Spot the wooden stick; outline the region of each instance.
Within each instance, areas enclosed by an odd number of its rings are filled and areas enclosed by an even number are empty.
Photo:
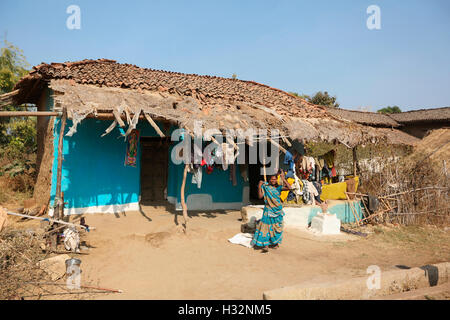
[[[287,147],[292,147],[292,145],[288,139],[283,135],[281,135],[282,140],[289,146]]]
[[[361,202],[363,203],[365,210],[365,211],[367,214],[368,217],[370,214],[370,213],[365,203],[364,199],[361,198],[360,201]],[[366,217],[366,215],[363,216]]]
[[[58,112],[36,111],[0,111],[0,117],[20,117],[35,116],[39,117],[40,116],[58,116],[61,114]]]
[[[149,114],[145,113],[144,114],[144,115],[147,120],[154,129],[158,134],[161,138],[164,138],[165,136],[158,126],[150,116]]]
[[[125,126],[125,124],[122,119],[121,116],[117,110],[114,110],[113,113],[113,115],[115,119],[121,128],[124,128]]]
[[[123,293],[123,291],[119,289],[113,289],[105,288],[90,286],[81,285],[80,288],[92,289],[105,291],[117,293]]]
[[[368,217],[361,220],[361,222],[366,220],[371,219],[375,217],[385,213],[389,211],[390,210],[383,210],[379,212],[371,215]]]
[[[356,215],[355,210],[352,204],[353,204],[350,199],[347,193],[348,192],[345,192],[347,200],[349,203],[350,208],[355,219],[355,223],[359,226],[360,226],[359,219],[357,217],[357,213]]]
[[[96,228],[94,227],[87,227],[82,225],[76,224],[71,223],[55,219],[38,217],[22,214],[11,212],[7,212],[8,215],[10,215],[22,217],[39,220],[47,220],[51,222],[77,227],[79,227],[86,230],[93,230]]]
[[[98,287],[85,285],[80,285],[80,288],[88,289],[92,289],[104,291],[119,293],[123,293],[123,290],[118,289],[114,289]],[[65,283],[60,283],[54,282],[56,283],[50,282],[26,282],[27,284],[44,285],[66,286],[68,285]]]
[[[384,197],[391,197],[401,195],[418,191],[421,191],[431,189],[447,190],[448,188],[449,187],[444,187],[430,186],[432,187],[427,187],[415,189],[413,189],[406,191],[398,193],[387,195]]]
[[[14,96],[18,94],[20,90],[18,89],[15,90],[7,93],[5,93],[0,95],[0,100],[5,100],[9,99]]]
[[[187,175],[188,170],[189,166],[188,164],[185,164],[185,166],[183,174],[183,179],[180,194],[181,192],[181,204],[183,211],[184,225],[184,229],[186,233],[187,227],[187,206],[185,202],[185,187]]]
[[[63,111],[63,115],[62,115],[60,128],[58,146],[58,157],[57,174],[56,191],[55,196],[56,204],[54,213],[57,220],[63,215],[63,210],[64,206],[61,202],[61,190],[62,168],[62,163],[63,159],[62,158],[63,144],[64,132],[66,123],[67,113],[66,109],[64,107]]]
[[[270,142],[275,146],[279,148],[282,152],[286,154],[287,150],[285,149],[277,143],[271,138],[268,138],[269,142]]]

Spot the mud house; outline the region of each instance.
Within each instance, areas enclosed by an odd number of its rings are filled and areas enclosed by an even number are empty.
[[[392,128],[378,128],[351,121],[330,112],[324,107],[314,105],[280,90],[256,82],[147,69],[104,59],[38,65],[16,85],[13,92],[3,96],[0,102],[17,104],[35,103],[38,111],[30,115],[38,115],[38,175],[34,197],[43,204],[50,203],[51,209],[64,193],[64,214],[96,212],[120,212],[139,209],[139,203],[169,202],[180,210],[185,203],[190,210],[239,209],[250,201],[250,189],[255,187],[259,178],[252,175],[255,169],[252,165],[233,165],[233,171],[214,168],[213,172],[203,173],[201,183],[192,183],[192,175],[184,164],[175,164],[170,157],[175,144],[170,138],[175,129],[185,129],[185,139],[191,139],[195,121],[202,121],[203,130],[216,129],[223,133],[228,129],[258,129],[279,130],[280,139],[276,142],[265,136],[257,138],[278,146],[283,150],[293,141],[323,140],[343,144],[350,148],[362,143],[375,142],[386,139],[392,143],[403,143],[411,137]],[[251,146],[252,142],[247,139],[243,145],[230,140],[227,145],[235,152]],[[198,137],[205,144],[212,143],[202,133]]]

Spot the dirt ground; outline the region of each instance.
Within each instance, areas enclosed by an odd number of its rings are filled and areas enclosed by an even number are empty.
[[[240,231],[240,212],[234,211],[223,213],[194,213],[188,223],[188,235],[181,234],[174,224],[174,215],[162,207],[144,207],[142,212],[133,212],[115,216],[107,214],[86,215],[87,224],[97,227],[85,237],[92,247],[87,256],[82,256],[82,268],[84,277],[104,287],[122,289],[124,293],[97,296],[102,299],[261,299],[263,291],[308,281],[317,281],[365,275],[368,266],[375,264],[383,270],[395,269],[397,265],[413,267],[450,260],[450,239],[447,232],[432,230],[413,231],[415,238],[411,238],[410,233],[387,231],[380,227],[368,238],[344,234],[337,236],[316,236],[305,230],[286,228],[281,247],[266,254],[226,241]]]
[[[262,293],[267,290],[313,281],[323,281],[365,275],[368,266],[376,264],[384,271],[404,266],[413,267],[450,260],[450,238],[448,230],[431,227],[398,228],[378,226],[367,231],[373,232],[366,238],[347,234],[332,236],[317,236],[306,230],[286,228],[281,248],[265,253],[230,243],[226,240],[240,232],[240,211],[191,213],[192,217],[188,220],[188,234],[182,234],[174,222],[174,214],[163,207],[145,206],[141,212],[131,212],[119,215],[105,214],[86,215],[86,223],[97,229],[82,234],[82,238],[91,248],[85,251],[89,255],[81,255],[82,283],[107,288],[121,289],[124,293],[98,294],[86,298],[92,299],[262,299]],[[36,225],[35,221],[21,223],[24,228]]]

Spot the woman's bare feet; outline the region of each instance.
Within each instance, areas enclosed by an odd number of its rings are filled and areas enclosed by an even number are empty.
[[[269,251],[267,246],[266,246],[262,248],[262,253],[267,253]]]

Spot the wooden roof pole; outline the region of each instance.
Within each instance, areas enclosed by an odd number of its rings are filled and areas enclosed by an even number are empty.
[[[36,116],[58,116],[62,114],[59,112],[36,111],[35,111],[0,111],[0,117],[17,117]]]
[[[61,186],[62,174],[62,161],[63,141],[64,133],[66,122],[67,115],[67,111],[64,107],[63,114],[61,120],[61,124],[60,128],[58,144],[58,157],[57,174],[57,178],[54,208],[54,215],[55,219],[60,219],[63,215],[63,211],[64,205],[62,202]]]
[[[271,138],[267,138],[269,141],[270,142],[275,146],[279,148],[282,152],[286,154],[287,150],[285,149]]]
[[[161,138],[163,138],[165,137],[164,133],[163,133],[155,122],[148,114],[144,112],[144,115],[147,120],[154,129],[158,134]]]
[[[121,128],[124,128],[125,126],[125,125],[122,119],[121,120],[121,116],[117,110],[114,110],[113,113],[113,115],[115,119]]]

